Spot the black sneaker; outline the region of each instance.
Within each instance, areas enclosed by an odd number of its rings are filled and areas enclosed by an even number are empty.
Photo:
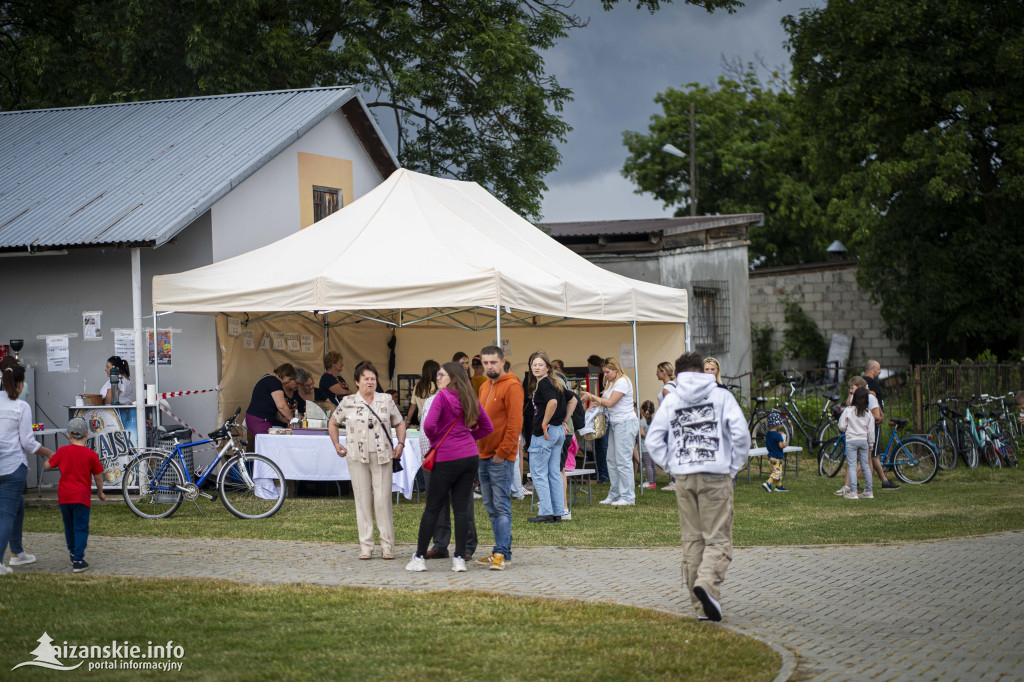
[[[552,515],[538,515],[538,516],[527,518],[528,522],[539,523],[554,523],[560,521],[560,517],[556,517]]]
[[[704,608],[705,614],[710,621],[717,622],[722,620],[721,606],[702,586],[694,586],[693,591],[694,595],[700,600]]]
[[[762,482],[762,486],[766,491],[767,492],[772,492],[772,489],[770,483],[766,482]]]
[[[774,492],[780,493],[784,493],[789,492],[789,490],[783,486],[779,485],[774,490]]]
[[[900,485],[894,483],[891,481],[887,480],[883,482],[881,487],[884,489],[888,489],[892,490],[899,489]]]
[[[72,569],[74,573],[78,573],[86,571],[89,567],[89,564],[83,560],[78,561],[72,561]]]

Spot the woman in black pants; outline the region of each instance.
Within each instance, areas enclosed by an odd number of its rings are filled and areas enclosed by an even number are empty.
[[[427,493],[426,502],[419,529],[417,551],[405,568],[410,571],[426,571],[425,555],[437,522],[437,516],[445,500],[449,498],[455,517],[455,549],[452,571],[466,572],[465,554],[469,520],[467,509],[479,463],[476,441],[494,431],[492,423],[480,404],[465,370],[457,361],[443,364],[437,375],[438,391],[422,425],[423,431],[438,450]]]

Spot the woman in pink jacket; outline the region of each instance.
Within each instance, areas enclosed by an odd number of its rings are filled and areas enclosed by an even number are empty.
[[[435,528],[438,514],[445,500],[450,497],[455,516],[454,522],[456,543],[452,571],[466,572],[465,556],[469,519],[467,509],[479,463],[476,441],[493,432],[492,422],[480,405],[465,369],[457,361],[443,364],[437,375],[438,391],[423,423],[423,431],[437,449],[436,463],[431,475],[425,506],[419,529],[417,551],[405,568],[410,571],[426,571],[425,555]]]

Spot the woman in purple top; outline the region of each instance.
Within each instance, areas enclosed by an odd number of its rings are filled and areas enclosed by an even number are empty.
[[[437,522],[437,516],[446,499],[450,497],[455,516],[454,522],[456,543],[452,571],[466,572],[465,556],[469,522],[468,505],[473,483],[479,464],[479,457],[476,441],[494,431],[492,423],[480,404],[465,369],[457,361],[443,364],[437,375],[438,391],[423,423],[423,431],[437,449],[436,463],[432,472],[427,492],[426,502],[419,529],[417,551],[405,568],[410,571],[426,571],[425,555]]]

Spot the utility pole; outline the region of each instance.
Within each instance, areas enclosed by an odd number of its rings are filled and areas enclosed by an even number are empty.
[[[690,150],[689,157],[690,165],[689,174],[691,197],[690,216],[696,216],[697,206],[696,171],[695,132],[695,103],[691,101],[690,110]]]

